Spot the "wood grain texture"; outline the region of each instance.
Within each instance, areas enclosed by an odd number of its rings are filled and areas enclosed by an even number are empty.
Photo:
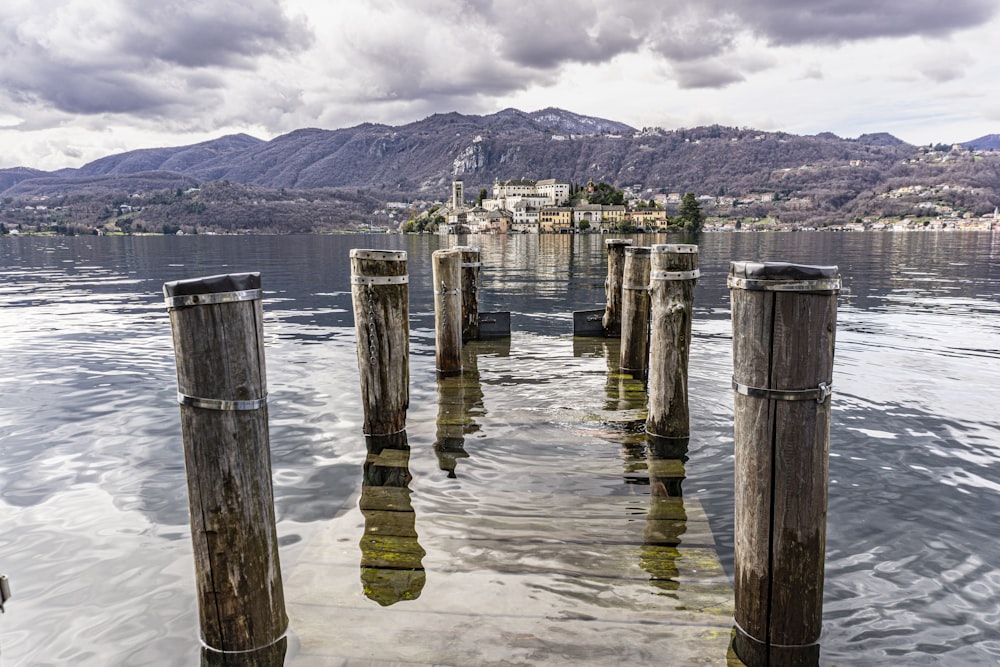
[[[463,343],[479,339],[479,306],[478,302],[481,253],[479,248],[468,246],[458,246],[453,249],[462,251],[461,265],[462,283],[462,297],[461,338]]]
[[[461,293],[462,279],[461,262],[463,253],[459,249],[435,250],[432,255],[432,283],[434,288],[435,330],[435,345],[436,367],[439,374],[446,376],[460,374],[462,369],[462,297]]]
[[[625,251],[622,298],[620,367],[622,371],[631,373],[636,378],[645,379],[648,367],[648,349],[650,300],[648,290],[650,267],[650,247],[628,247]]]
[[[408,284],[367,286],[352,284],[352,296],[357,342],[357,352],[364,416],[363,433],[370,435],[386,435],[404,430],[409,400],[409,317]],[[407,261],[378,259],[376,252],[371,258],[351,257],[351,275],[365,277],[407,276]]]
[[[646,429],[651,435],[668,438],[684,438],[690,436],[688,397],[688,373],[694,293],[696,279],[679,280],[651,280],[649,297],[651,305],[648,384],[649,408]],[[678,272],[696,270],[699,263],[696,247],[682,246],[695,252],[674,252],[675,246],[653,246],[651,254],[651,272],[662,271]]]
[[[271,645],[283,635],[287,626],[276,536],[271,473],[267,407],[238,411],[214,410],[180,405],[202,638],[207,646],[220,651],[247,651]],[[257,300],[170,309],[179,392],[205,399],[252,400],[267,396],[264,358],[261,301]]]
[[[622,290],[625,256],[625,248],[633,243],[630,239],[607,239],[605,243],[608,254],[608,271],[605,283],[606,297],[606,307],[602,322],[605,336],[617,338],[621,336],[621,314]]]
[[[815,664],[822,625],[822,596],[826,522],[830,411],[830,398],[818,404],[815,400],[771,400],[734,393],[735,489],[735,591],[738,653],[747,664],[793,665]],[[732,298],[735,379],[746,386],[780,390],[814,389],[822,383],[831,384],[836,324],[836,294],[761,291],[733,289]]]

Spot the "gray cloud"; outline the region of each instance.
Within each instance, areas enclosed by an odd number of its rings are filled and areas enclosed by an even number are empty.
[[[252,68],[261,55],[292,53],[309,45],[312,38],[303,21],[286,17],[276,0],[255,0],[239,3],[228,0],[209,5],[168,0],[151,3],[117,2],[101,7],[107,13],[93,23],[76,26],[53,20],[51,27],[44,24],[21,28],[16,16],[0,28],[0,86],[14,103],[50,106],[66,113],[156,115],[190,101],[202,89],[221,89],[226,83],[218,68]],[[64,12],[80,11],[82,4],[71,0],[62,3]]]
[[[673,68],[679,87],[683,89],[710,88],[722,88],[745,80],[744,76],[738,69],[718,61],[701,61],[697,62],[682,62],[674,64]]]
[[[845,42],[883,37],[926,36],[944,36],[959,30],[974,27],[985,23],[997,12],[998,6],[994,0],[951,0],[945,3],[938,0],[768,0],[762,2],[743,0],[717,0],[715,5],[734,10],[751,28],[774,44],[787,45],[811,42]]]
[[[146,56],[191,68],[209,66],[250,67],[255,57],[270,53],[287,53],[305,49],[313,43],[313,36],[303,20],[287,17],[277,0],[255,0],[194,3],[184,0],[160,1],[153,3],[128,3],[128,13],[118,36],[119,47],[124,53],[136,48]]]

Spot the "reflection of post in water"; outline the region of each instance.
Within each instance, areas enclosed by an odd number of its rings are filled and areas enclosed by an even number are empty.
[[[488,350],[493,346],[488,342],[473,341],[463,346],[462,375],[444,377],[439,375],[437,384],[438,400],[438,412],[436,438],[433,447],[438,459],[440,469],[447,472],[449,478],[456,478],[457,459],[470,456],[464,448],[464,437],[479,430],[479,426],[474,419],[475,414],[483,415],[483,395],[478,367],[478,355],[480,351]]]
[[[682,495],[682,485],[685,475],[684,465],[687,460],[688,438],[661,438],[651,435],[648,442],[647,461],[650,489],[650,507],[644,532],[641,565],[650,575],[650,581],[658,589],[674,592],[679,586],[676,562],[681,537],[686,531],[687,516]]]
[[[646,389],[642,378],[636,379],[630,371],[623,371],[620,366],[620,358],[621,340],[614,338],[596,340],[600,347],[600,353],[605,357],[607,364],[607,377],[606,390],[607,398],[605,409],[611,411],[645,410],[647,401]]]
[[[425,552],[419,545],[415,528],[415,514],[412,507],[408,485],[412,478],[408,469],[409,453],[406,431],[385,436],[366,436],[367,454],[364,469],[360,508],[365,518],[364,534],[361,541],[361,578],[366,596],[384,606],[418,598],[425,584],[426,576],[422,563]]]

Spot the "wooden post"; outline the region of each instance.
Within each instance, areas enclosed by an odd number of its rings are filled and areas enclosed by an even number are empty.
[[[350,253],[352,294],[364,415],[364,434],[369,435],[388,435],[404,430],[409,398],[409,328],[407,254],[401,251],[352,249]]]
[[[363,482],[359,505],[365,520],[364,532],[360,543],[361,553],[361,578],[365,595],[383,606],[418,598],[426,582],[426,573],[421,561],[425,553],[419,543],[415,525],[416,516],[411,503],[409,484],[412,478],[408,468],[410,450],[405,431],[387,436],[366,436],[367,456],[363,470]]]
[[[646,427],[651,436],[669,438],[685,438],[689,436],[688,380],[688,364],[695,281],[698,276],[698,248],[695,244],[652,245],[650,273],[651,329],[648,378],[649,412]]]
[[[648,348],[649,296],[648,289],[650,270],[650,247],[625,247],[625,255],[622,291],[621,343],[620,366],[622,371],[631,374],[638,379],[645,379],[648,367],[647,354]]]
[[[625,247],[632,244],[632,239],[607,239],[605,243],[608,253],[608,271],[605,283],[606,297],[606,307],[602,322],[605,337],[621,337],[621,314],[622,290],[625,255]]]
[[[172,330],[176,367],[202,637],[206,646],[214,652],[264,652],[280,641],[288,626],[279,563],[271,476],[260,279],[259,273],[244,273],[165,283],[164,290]]]
[[[441,376],[458,375],[462,370],[462,329],[461,270],[462,250],[435,250],[432,255],[432,271],[434,291],[436,369]]]
[[[481,255],[479,247],[465,246],[458,246],[453,249],[462,251],[461,265],[462,283],[462,294],[461,337],[463,343],[479,339],[479,313],[478,298],[479,276],[481,265]]]
[[[842,283],[836,266],[818,267],[776,263],[732,262],[728,282],[731,291],[734,353],[735,537],[734,563],[736,635],[733,648],[746,665],[816,665],[818,660],[822,615],[831,386],[836,324],[837,294]]]

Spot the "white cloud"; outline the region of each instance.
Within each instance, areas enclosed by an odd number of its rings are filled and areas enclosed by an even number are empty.
[[[367,121],[400,124],[437,112],[490,113],[512,105],[527,110],[555,106],[637,125],[691,126],[705,122],[812,133],[827,130],[849,137],[864,131],[888,131],[922,144],[928,135],[955,142],[999,130],[990,125],[1000,104],[990,46],[1000,26],[991,0],[953,0],[945,6],[933,0],[813,0],[809,1],[675,0],[668,2],[574,0],[529,4],[507,0],[382,0],[316,3],[311,0],[219,0],[194,4],[172,0],[140,4],[125,0],[7,0],[0,29],[0,168],[20,164],[48,169],[77,164],[123,148],[191,143],[240,130],[266,138],[301,127],[341,127]],[[949,110],[940,100],[971,92],[959,109]]]

